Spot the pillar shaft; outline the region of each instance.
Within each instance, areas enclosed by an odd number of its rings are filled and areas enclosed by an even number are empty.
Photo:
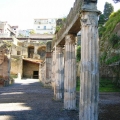
[[[55,83],[55,51],[53,51],[52,54],[52,67],[51,80],[52,78],[51,83],[52,89],[54,89]]]
[[[92,3],[94,4],[89,4],[89,9],[91,8],[91,10],[88,10],[86,5],[86,10],[84,9],[81,13],[82,16],[81,21],[81,28],[82,26],[81,33],[81,66],[80,83],[80,107],[79,120],[98,120],[98,101],[99,91],[98,93],[99,85],[99,80],[98,59],[99,58],[98,53],[99,49],[98,40],[98,15],[97,11],[96,4]]]
[[[70,34],[66,36],[65,39],[65,73],[64,88],[64,108],[70,110],[76,109],[76,65],[75,50],[75,39],[74,35]]]
[[[56,70],[55,77],[55,85],[54,94],[55,92],[54,96],[56,100],[61,100],[63,97],[63,93],[64,83],[63,85],[64,81],[64,65],[63,56],[63,52],[62,47],[57,47],[56,50],[56,66],[55,64],[56,67],[55,72]]]

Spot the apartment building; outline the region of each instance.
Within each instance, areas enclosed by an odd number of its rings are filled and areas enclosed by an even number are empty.
[[[56,23],[56,19],[52,18],[48,19],[34,19],[34,29],[35,33],[42,34],[54,34],[55,33]]]
[[[0,37],[9,37],[13,35],[17,36],[17,32],[18,34],[17,30],[18,32],[18,26],[10,26],[7,21],[2,22],[4,21],[0,21]]]

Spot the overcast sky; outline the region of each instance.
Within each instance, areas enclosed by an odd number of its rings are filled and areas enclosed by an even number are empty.
[[[66,17],[69,12],[71,7],[73,7],[73,2],[74,4],[75,0],[0,0],[0,21],[6,21],[11,25],[18,25],[20,29],[32,29],[33,27],[33,22],[34,18],[55,18]],[[116,11],[119,8],[120,4],[120,3],[119,3],[115,5],[112,1],[113,0],[98,0],[98,10],[103,11],[104,5],[106,1],[113,4]]]

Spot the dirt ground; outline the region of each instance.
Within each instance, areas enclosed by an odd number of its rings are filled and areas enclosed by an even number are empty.
[[[79,112],[78,110],[74,111],[68,111],[63,109],[63,102],[54,101],[53,98],[53,91],[52,89],[44,88],[39,82],[39,80],[31,79],[25,79],[20,81],[18,80],[12,85],[8,87],[1,87],[0,90],[0,120],[78,120],[79,118]],[[99,120],[120,120],[120,93],[100,93],[99,110]],[[78,96],[77,96],[78,98],[80,97]]]

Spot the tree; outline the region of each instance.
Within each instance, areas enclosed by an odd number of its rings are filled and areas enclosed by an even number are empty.
[[[114,8],[111,3],[106,2],[104,8],[104,13],[103,11],[104,16],[104,20],[107,21],[108,20],[111,13],[114,12]]]
[[[81,57],[81,46],[79,46],[81,45],[77,46],[77,61],[80,61]]]
[[[117,3],[120,2],[120,0],[113,0],[115,2],[113,3]]]
[[[101,14],[99,18],[98,24],[101,25],[103,25],[105,22],[105,18],[104,14]]]
[[[33,34],[35,34],[35,32],[36,31],[32,30],[28,33]]]
[[[100,15],[98,23],[99,23],[99,26],[104,24],[104,23],[108,21],[106,20],[108,20],[111,13],[114,12],[114,7],[111,5],[113,4],[111,4],[107,2],[106,2],[104,7],[104,11],[103,14]]]

